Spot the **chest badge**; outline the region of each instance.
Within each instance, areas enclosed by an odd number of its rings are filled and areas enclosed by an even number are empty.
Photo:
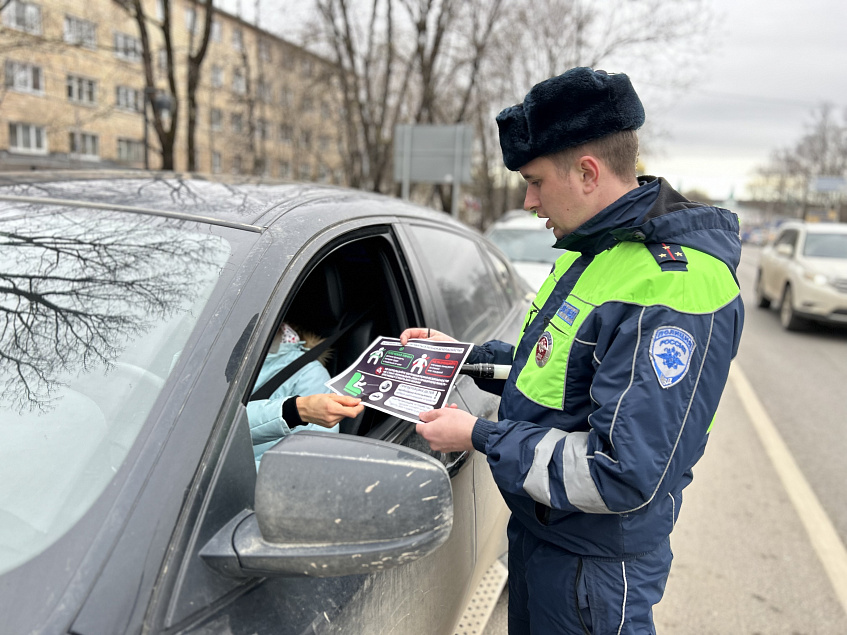
[[[678,383],[688,371],[696,344],[692,336],[688,332],[676,327],[666,326],[657,328],[653,334],[650,346],[650,356],[655,373],[662,388],[668,388]]]
[[[553,338],[549,331],[545,331],[539,338],[536,345],[535,358],[537,366],[541,367],[545,366],[551,356],[553,344]]]

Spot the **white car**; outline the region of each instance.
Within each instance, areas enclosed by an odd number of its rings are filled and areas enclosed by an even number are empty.
[[[761,255],[756,282],[756,296],[758,307],[767,308],[773,305],[779,309],[780,320],[784,328],[791,330],[803,329],[810,321],[847,324],[847,224],[833,223],[807,223],[789,220],[780,227],[773,242],[764,248]]]
[[[512,262],[517,272],[534,290],[538,290],[550,272],[557,258],[564,253],[562,249],[555,249],[551,246],[557,241],[551,229],[546,229],[546,220],[523,210],[514,210],[507,213],[490,227],[486,233],[486,237],[504,252]]]

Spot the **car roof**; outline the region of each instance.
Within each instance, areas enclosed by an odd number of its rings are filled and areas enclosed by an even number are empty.
[[[537,217],[533,213],[522,210],[511,210],[490,226],[488,231],[504,229],[528,229],[532,230],[537,229],[546,230],[546,219]]]
[[[317,203],[358,202],[378,208],[384,213],[430,217],[437,212],[417,206],[378,194],[331,185],[270,180],[259,177],[214,175],[210,176],[164,172],[96,170],[92,171],[67,171],[9,172],[0,173],[0,216],[3,212],[3,202],[19,203],[26,202],[108,209],[180,218],[252,231],[260,232],[290,211]],[[441,222],[455,222],[448,215],[437,213]]]
[[[847,223],[827,222],[807,222],[800,220],[792,220],[784,222],[780,226],[780,230],[785,228],[804,229],[809,233],[847,233]]]

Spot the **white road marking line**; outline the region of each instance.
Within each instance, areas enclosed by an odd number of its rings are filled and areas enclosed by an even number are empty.
[[[830,580],[834,591],[844,610],[847,614],[847,550],[830,519],[807,481],[746,377],[737,364],[733,362],[729,376],[756,431],[809,537],[810,541]]]

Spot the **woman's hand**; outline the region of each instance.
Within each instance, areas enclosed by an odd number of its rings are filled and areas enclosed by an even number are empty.
[[[332,394],[313,394],[313,395],[296,397],[296,405],[301,418],[304,422],[313,423],[328,428],[332,428],[344,418],[357,416],[364,408],[360,399],[348,396]]]
[[[405,330],[401,333],[400,338],[401,344],[405,346],[408,342],[409,339],[425,339],[433,341],[440,341],[457,342],[458,340],[437,330],[420,327],[413,327]]]

